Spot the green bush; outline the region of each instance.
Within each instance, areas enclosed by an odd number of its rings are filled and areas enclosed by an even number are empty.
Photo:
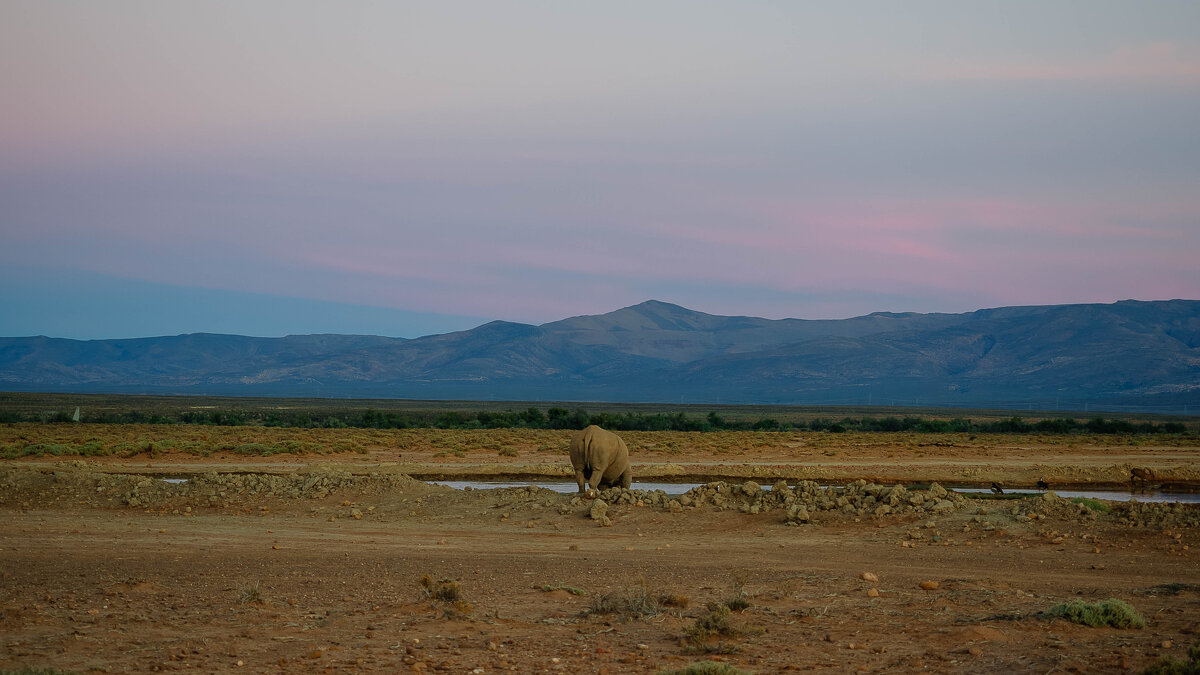
[[[1077,600],[1057,605],[1049,609],[1046,614],[1052,617],[1062,618],[1072,622],[1094,627],[1110,626],[1116,628],[1145,628],[1145,620],[1130,604],[1115,598],[1110,598],[1099,602],[1089,603],[1082,600]]]

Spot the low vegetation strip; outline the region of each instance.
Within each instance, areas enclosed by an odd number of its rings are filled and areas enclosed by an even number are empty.
[[[732,419],[713,411],[701,414],[624,411],[589,413],[582,409],[528,407],[523,410],[488,411],[428,410],[405,411],[355,410],[328,411],[237,409],[166,411],[129,410],[120,412],[109,410],[81,411],[76,421],[74,410],[0,410],[0,423],[67,423],[75,421],[85,424],[175,424],[221,426],[254,426],[292,428],[447,429],[581,429],[591,424],[618,431],[754,431],[767,432],[810,431],[840,433],[851,431],[876,432],[1043,434],[1194,434],[1185,423],[1174,421],[1158,422],[1099,417],[1084,420],[1068,417],[1045,418],[1028,421],[1021,417],[983,420],[959,417],[948,419],[912,416],[819,417],[805,420],[763,416],[756,419]]]

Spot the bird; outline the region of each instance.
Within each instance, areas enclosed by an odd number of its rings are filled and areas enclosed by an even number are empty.
[[[999,495],[1004,494],[1004,491],[1000,485],[996,482],[992,482],[990,488],[993,493]]]
[[[1048,489],[1049,487],[1048,483],[1043,479],[1039,479],[1036,484],[1037,488],[1044,490]]]

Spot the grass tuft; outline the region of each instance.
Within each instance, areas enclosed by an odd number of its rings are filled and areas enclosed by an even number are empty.
[[[710,661],[703,661],[701,662],[693,663],[681,669],[666,671],[660,671],[659,675],[751,675],[749,671],[746,671],[725,663]]]
[[[557,590],[563,590],[573,595],[580,596],[587,594],[585,590],[575,587],[573,587],[560,583],[550,584],[543,585],[542,590],[545,592],[551,592]]]
[[[1110,505],[1098,499],[1082,497],[1075,497],[1068,500],[1077,504],[1081,504],[1094,511],[1105,513],[1109,513],[1112,509]]]
[[[1072,622],[1093,627],[1109,626],[1120,629],[1129,628],[1145,628],[1145,619],[1129,604],[1114,597],[1102,601],[1091,603],[1080,600],[1075,600],[1052,607],[1045,613],[1052,617],[1062,618]]]
[[[261,592],[259,581],[242,588],[239,598],[240,604],[265,604],[265,599]]]
[[[594,597],[590,607],[586,612],[592,614],[619,614],[626,618],[645,618],[656,617],[672,610],[678,614],[690,603],[687,596],[670,593],[655,593],[649,589],[644,579],[640,579],[636,586],[630,589],[612,590]]]

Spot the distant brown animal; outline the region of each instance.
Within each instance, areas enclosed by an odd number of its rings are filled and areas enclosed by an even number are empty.
[[[1049,484],[1043,479],[1039,479],[1036,484],[1037,488],[1040,489],[1045,490],[1049,488]]]
[[[1004,491],[1002,487],[996,482],[992,482],[990,488],[993,493],[999,495],[1003,495]]]
[[[571,441],[569,453],[580,493],[585,493],[589,498],[594,497],[597,489],[618,486],[628,489],[632,482],[632,473],[630,464],[628,447],[620,437],[595,425],[590,425],[578,433]]]
[[[1148,481],[1158,478],[1152,469],[1144,467],[1134,467],[1130,469],[1130,480],[1131,486],[1136,485],[1140,480],[1144,488]]]

